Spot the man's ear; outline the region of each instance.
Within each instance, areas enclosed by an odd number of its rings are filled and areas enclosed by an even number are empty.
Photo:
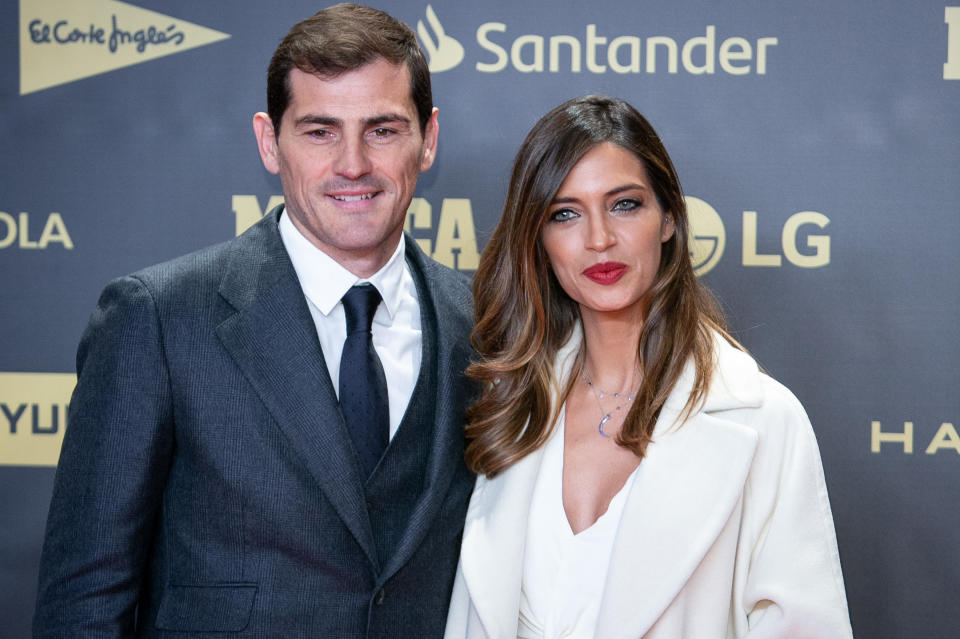
[[[427,122],[424,128],[424,138],[420,168],[421,173],[428,170],[432,165],[436,157],[436,153],[438,137],[438,109],[434,107],[430,117]]]
[[[271,120],[268,114],[263,112],[257,112],[253,118],[253,126],[261,159],[264,166],[269,173],[274,174],[278,174],[280,169],[279,164],[276,134]]]

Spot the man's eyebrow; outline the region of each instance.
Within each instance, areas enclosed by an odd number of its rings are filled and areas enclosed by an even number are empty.
[[[315,125],[335,127],[343,127],[344,121],[338,118],[316,114],[307,114],[297,119],[294,123],[295,128],[305,125]],[[404,115],[396,113],[386,113],[363,120],[363,124],[364,128],[389,123],[401,123],[407,125],[411,125],[411,119]]]
[[[370,118],[364,121],[365,126],[369,127],[392,122],[399,122],[408,125],[412,122],[409,117],[395,113],[388,113]]]
[[[343,124],[342,120],[333,117],[311,114],[307,114],[298,119],[294,122],[294,126],[298,127],[304,125],[318,125],[339,127]]]

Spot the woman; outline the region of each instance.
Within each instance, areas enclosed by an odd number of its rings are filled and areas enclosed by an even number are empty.
[[[478,322],[472,338],[482,359],[467,371],[485,390],[468,415],[467,463],[479,476],[469,509],[445,637],[575,637],[672,639],[852,637],[835,537],[816,441],[804,410],[789,391],[767,376],[725,331],[721,313],[695,277],[688,252],[688,221],[680,185],[670,158],[650,124],[625,101],[589,95],[560,105],[535,124],[516,157],[503,216],[482,256],[474,283]]]

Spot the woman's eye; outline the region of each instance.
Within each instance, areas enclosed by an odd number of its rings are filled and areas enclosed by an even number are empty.
[[[630,211],[642,206],[642,201],[630,198],[624,198],[616,202],[613,207],[613,210],[618,211]]]
[[[573,219],[579,216],[575,212],[569,209],[560,209],[550,214],[549,220],[553,222],[565,222]]]

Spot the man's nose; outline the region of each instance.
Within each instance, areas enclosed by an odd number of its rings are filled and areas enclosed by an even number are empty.
[[[356,179],[370,172],[372,166],[369,155],[370,150],[362,139],[344,139],[341,143],[335,163],[335,170],[337,174],[350,179]]]

